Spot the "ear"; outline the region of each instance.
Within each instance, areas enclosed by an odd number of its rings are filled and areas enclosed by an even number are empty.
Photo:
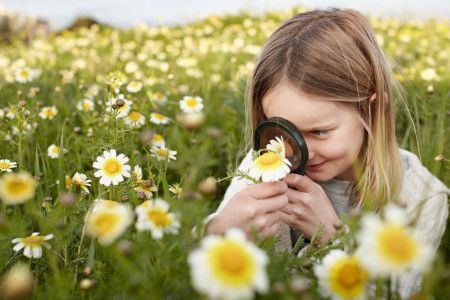
[[[389,101],[388,96],[386,92],[384,92],[384,100],[386,105],[388,101]],[[369,98],[369,102],[370,100],[371,102],[375,100],[376,98],[376,93],[375,93]]]

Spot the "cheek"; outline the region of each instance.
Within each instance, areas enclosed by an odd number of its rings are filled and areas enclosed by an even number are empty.
[[[348,163],[352,163],[356,158],[361,148],[364,133],[362,128],[349,128],[349,130],[344,130],[340,132],[335,132],[334,136],[326,141],[326,145],[322,148],[323,150],[321,154],[327,159],[334,160],[344,160]]]

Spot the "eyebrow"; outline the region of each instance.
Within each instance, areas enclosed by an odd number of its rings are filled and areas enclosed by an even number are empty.
[[[326,129],[336,126],[336,123],[334,122],[332,123],[330,123],[316,126],[308,128],[306,128],[302,131],[314,131]]]

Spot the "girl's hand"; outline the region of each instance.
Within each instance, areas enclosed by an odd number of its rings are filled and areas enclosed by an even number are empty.
[[[279,230],[280,210],[288,204],[288,198],[286,194],[288,187],[286,183],[282,181],[277,182],[263,183],[248,187],[239,192],[231,198],[229,202],[221,212],[211,220],[206,229],[207,234],[223,234],[228,228],[237,227],[241,229],[246,233],[248,238],[252,239],[251,232],[253,229],[265,236],[276,234]]]
[[[309,240],[320,223],[324,225],[323,231],[318,238],[319,242],[322,243],[332,238],[336,231],[334,224],[341,223],[330,201],[321,186],[314,182],[306,176],[290,173],[282,180],[287,183],[290,188],[287,192],[289,203],[280,211],[280,215],[283,221],[299,232],[304,234]]]

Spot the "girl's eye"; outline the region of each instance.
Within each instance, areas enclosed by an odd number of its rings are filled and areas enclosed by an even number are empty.
[[[330,130],[315,130],[317,131],[312,131],[313,134],[317,136],[324,136],[328,134]]]

